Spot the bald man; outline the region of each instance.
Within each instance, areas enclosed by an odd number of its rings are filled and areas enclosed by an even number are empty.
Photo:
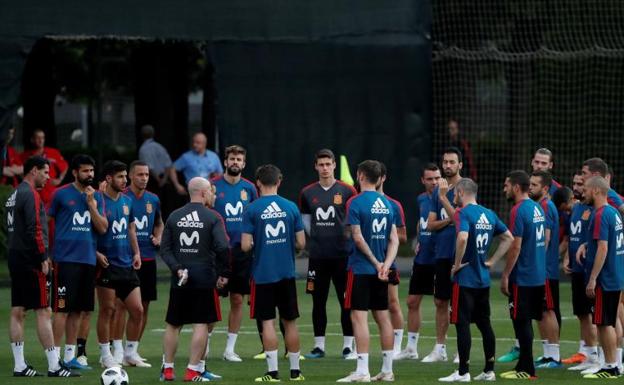
[[[191,339],[189,362],[184,375],[184,381],[207,381],[210,374],[206,371],[203,359],[207,343],[208,333],[214,323],[221,320],[219,298],[216,290],[226,285],[230,274],[228,260],[228,242],[223,221],[217,212],[207,207],[213,203],[214,195],[209,181],[201,177],[195,177],[190,180],[188,187],[190,202],[173,212],[167,220],[161,242],[161,256],[171,271],[171,285],[164,337],[164,361],[160,379],[168,382],[175,379],[173,366],[180,330],[184,324],[193,324],[193,335]]]
[[[198,132],[193,135],[191,149],[183,154],[173,163],[173,167],[169,169],[169,176],[177,192],[181,195],[186,195],[186,188],[178,181],[177,172],[181,172],[187,182],[196,177],[202,177],[206,179],[212,178],[223,174],[223,170],[220,159],[216,153],[207,149],[207,138],[204,133]]]

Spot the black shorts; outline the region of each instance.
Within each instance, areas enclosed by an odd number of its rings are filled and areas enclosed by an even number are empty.
[[[559,280],[547,279],[545,286],[544,307],[544,311],[553,311],[556,313],[560,313],[560,305],[559,284]]]
[[[360,274],[354,274],[349,270],[345,298],[345,309],[365,311],[372,310],[388,310],[388,282],[381,281],[376,275]]]
[[[396,286],[400,284],[400,273],[398,269],[399,268],[392,268],[389,270],[388,279],[388,284],[390,284]]]
[[[293,320],[299,317],[295,278],[289,278],[274,283],[258,284],[251,282],[250,305],[250,317],[261,321],[275,319],[276,317],[276,308],[278,309],[280,318],[286,320]]]
[[[156,260],[146,260],[141,262],[141,268],[137,271],[137,275],[139,279],[141,295],[142,302],[146,302],[155,301],[157,298],[157,265]]]
[[[310,257],[308,261],[308,267],[306,287],[306,294],[313,294],[319,286],[321,288],[320,292],[327,292],[329,289],[330,282],[333,281],[335,286],[340,287],[344,287],[346,285],[347,275],[347,263],[348,261],[346,257],[338,258],[320,258]]]
[[[116,297],[124,301],[131,292],[140,285],[139,279],[137,274],[133,267],[121,267],[110,265],[106,268],[98,267],[96,275],[96,285],[102,287],[115,290]]]
[[[169,300],[166,318],[167,323],[174,326],[179,326],[187,324],[210,324],[221,320],[221,313],[219,297],[216,289],[208,289],[177,287],[171,287],[169,296]]]
[[[243,252],[240,247],[240,245],[236,245],[231,249],[232,261],[231,265],[232,269],[231,276],[226,286],[222,289],[218,291],[221,296],[227,297],[229,293],[234,293],[244,295],[250,294],[251,288],[250,284],[251,276],[251,254]]]
[[[89,312],[94,310],[95,277],[96,273],[96,266],[82,263],[64,262],[53,263],[52,282],[52,307],[55,312],[63,313],[84,311]]]
[[[412,271],[412,275],[410,279],[409,288],[409,295],[432,295],[434,292],[434,288],[435,264],[418,264],[414,263]]]
[[[477,323],[481,320],[489,320],[490,314],[489,287],[485,288],[477,288],[463,287],[454,282],[453,287],[451,305],[450,322],[453,324]]]
[[[598,285],[595,290],[595,297],[592,310],[593,316],[593,323],[598,326],[611,326],[615,327],[618,316],[618,308],[620,300],[621,291],[605,291]]]
[[[573,314],[577,316],[581,316],[591,314],[592,312],[593,301],[586,295],[586,290],[585,273],[572,273],[571,278],[572,303],[573,307]]]
[[[453,263],[451,259],[437,259],[435,262],[434,294],[434,298],[442,300],[449,300],[451,297],[452,284],[451,279],[451,273],[452,263]]]
[[[545,295],[545,286],[519,286],[515,284],[511,284],[510,287],[509,305],[510,317],[514,320],[522,320],[526,319],[541,320],[543,312],[543,307]]]
[[[242,295],[246,295],[250,294],[251,290],[250,278],[243,278],[235,276],[232,276],[228,281],[226,288],[223,292],[223,296],[227,296],[227,293],[234,293]]]
[[[40,309],[49,307],[48,296],[48,284],[47,277],[39,270],[33,269],[29,270],[25,269],[10,269],[11,287],[11,307],[22,307],[27,310],[32,309]]]

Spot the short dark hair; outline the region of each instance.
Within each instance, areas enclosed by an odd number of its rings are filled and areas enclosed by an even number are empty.
[[[90,156],[86,154],[77,154],[72,158],[71,162],[71,166],[72,170],[79,170],[82,165],[89,165],[95,167],[95,160]]]
[[[267,164],[259,166],[256,170],[255,175],[256,180],[260,182],[263,186],[276,186],[282,179],[282,174],[280,169],[276,166],[272,164]]]
[[[28,158],[25,163],[23,169],[24,174],[26,174],[30,172],[33,168],[37,168],[39,170],[43,169],[47,164],[49,167],[49,161],[45,158],[41,156],[36,155]]]
[[[123,171],[127,171],[127,165],[124,163],[120,161],[116,160],[111,160],[109,161],[108,161],[104,164],[103,169],[104,176],[113,176],[118,173]]]
[[[132,162],[131,163],[129,167],[129,172],[131,172],[135,167],[140,166],[147,166],[149,169],[149,165],[144,161],[140,160],[136,160]]]
[[[441,169],[434,163],[429,163],[425,165],[422,172],[422,176],[424,176],[425,172],[428,171],[438,171]]]
[[[574,176],[582,176],[583,174],[582,175],[582,170],[580,169],[576,169],[573,175]]]
[[[227,158],[230,154],[239,155],[239,154],[244,156],[245,158],[247,152],[245,148],[239,145],[231,145],[225,148],[225,156],[226,160]]]
[[[554,162],[554,159],[552,151],[547,148],[543,147],[545,148],[540,148],[533,154],[539,154],[548,156],[550,162]]]
[[[329,158],[333,161],[335,162],[335,157],[334,152],[329,149],[325,148],[316,152],[315,157],[315,164],[317,160],[321,158]]]
[[[563,204],[569,202],[573,195],[573,191],[568,187],[566,186],[562,186],[555,191],[552,197],[552,200],[555,205],[555,207],[559,210]]]
[[[530,184],[530,178],[528,174],[523,170],[515,170],[508,173],[507,177],[512,186],[516,185],[519,186],[522,192],[528,192]]]
[[[387,170],[386,166],[383,162],[379,162],[380,166],[381,174],[380,176],[382,177],[387,176]]]
[[[599,173],[601,177],[606,177],[606,176],[608,172],[608,166],[605,161],[600,158],[596,157],[585,160],[582,165],[587,167],[591,173]]]
[[[365,176],[369,183],[375,184],[378,183],[382,174],[381,163],[375,160],[366,160],[358,164],[357,172],[361,173]]]
[[[456,154],[458,158],[458,162],[462,163],[462,153],[460,149],[454,146],[450,146],[446,148],[445,148],[443,152],[442,153],[442,157],[446,154]]]
[[[531,176],[535,176],[540,178],[542,187],[546,186],[550,186],[552,183],[552,175],[550,172],[542,170],[537,170],[533,172],[532,172]]]

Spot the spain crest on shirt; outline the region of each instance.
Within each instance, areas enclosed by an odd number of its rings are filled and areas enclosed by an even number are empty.
[[[343,201],[342,196],[342,194],[338,193],[334,195],[333,199],[333,203],[336,205],[341,205]]]
[[[129,207],[127,205],[123,205],[123,214],[125,215],[129,215]]]
[[[247,191],[243,189],[242,191],[241,189],[240,195],[240,199],[244,201],[247,201],[248,199],[248,195]]]
[[[145,207],[146,211],[147,214],[151,214],[153,210],[153,206],[152,206],[151,202],[147,202]]]

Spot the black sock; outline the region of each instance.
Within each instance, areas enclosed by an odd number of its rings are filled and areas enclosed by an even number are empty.
[[[82,338],[78,338],[77,341],[77,355],[78,357],[83,356],[87,356],[86,348],[87,340]]]

